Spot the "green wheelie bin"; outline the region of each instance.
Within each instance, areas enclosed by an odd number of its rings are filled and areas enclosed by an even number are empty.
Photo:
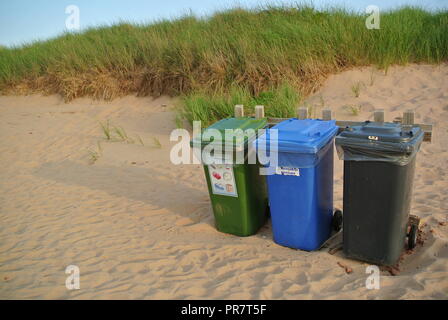
[[[250,157],[255,161],[249,161],[249,155],[253,152],[252,143],[257,137],[258,129],[264,129],[267,125],[266,119],[257,119],[246,117],[239,118],[229,118],[221,120],[203,130],[200,136],[192,138],[191,147],[198,148],[203,152],[201,157],[204,164],[204,169],[217,229],[222,232],[239,236],[249,236],[255,234],[266,221],[268,216],[268,203],[265,176],[259,173],[260,165],[256,156]],[[210,151],[210,156],[204,155],[204,148],[211,148],[221,146],[222,151],[219,156]],[[230,129],[239,130],[245,134],[240,136],[226,137],[226,133]],[[211,137],[212,132],[219,133],[218,137]],[[222,163],[216,163],[220,158]]]

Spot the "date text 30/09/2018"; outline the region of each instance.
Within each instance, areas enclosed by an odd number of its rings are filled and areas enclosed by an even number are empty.
[[[233,305],[229,304],[230,305],[225,305],[225,309],[221,309],[216,307],[202,307],[200,306],[196,307],[189,304],[185,307],[182,307],[181,312],[182,315],[207,315],[211,318],[216,313],[214,312],[220,313],[224,312],[227,315],[263,315],[264,312],[266,312],[266,305],[258,305],[246,304],[236,305],[238,304]]]

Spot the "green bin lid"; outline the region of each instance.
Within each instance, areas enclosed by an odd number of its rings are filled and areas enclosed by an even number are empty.
[[[232,144],[234,148],[238,149],[247,147],[248,143],[252,141],[256,138],[258,129],[266,128],[267,124],[267,120],[265,118],[261,119],[257,119],[249,117],[242,117],[240,118],[228,118],[220,120],[202,131],[201,136],[194,137],[190,144],[193,146],[199,145],[203,147],[211,143],[222,144],[223,146],[227,144]],[[203,135],[210,129],[214,129],[220,131],[221,137],[219,140],[213,140],[213,136],[212,138]],[[226,129],[241,129],[245,133],[244,135],[228,136],[226,138]],[[254,130],[245,131],[252,128]]]

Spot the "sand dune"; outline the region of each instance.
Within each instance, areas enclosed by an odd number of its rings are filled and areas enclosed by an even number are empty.
[[[433,143],[423,143],[417,162],[412,213],[421,217],[426,241],[411,254],[405,255],[399,275],[393,277],[387,270],[381,271],[381,290],[368,290],[365,286],[367,264],[344,258],[341,251],[330,255],[327,248],[311,253],[289,249],[274,244],[269,223],[254,236],[245,239],[216,232],[201,165],[172,165],[169,160],[170,147],[169,134],[175,127],[173,106],[176,100],[165,97],[159,99],[127,97],[109,102],[94,102],[88,99],[78,99],[66,105],[57,96],[0,96],[0,191],[0,298],[7,299],[156,299],[213,298],[238,299],[448,299],[448,177],[446,173],[448,162],[448,65],[437,66],[415,65],[404,67],[390,67],[387,73],[370,68],[349,71],[330,77],[321,89],[306,101],[311,105],[324,104],[332,108],[338,119],[371,119],[374,108],[384,108],[389,121],[407,109],[416,110],[416,122],[434,123]],[[106,141],[98,123],[107,121],[123,128],[134,143]],[[69,291],[65,286],[67,265],[77,265],[80,269],[81,289]],[[342,162],[335,158],[335,206],[342,207]],[[355,97],[350,87],[360,82],[360,97]],[[362,106],[359,115],[353,115],[347,106]],[[348,275],[338,262],[354,270]],[[93,164],[92,156],[96,151],[98,158]],[[159,149],[154,137],[162,144]]]

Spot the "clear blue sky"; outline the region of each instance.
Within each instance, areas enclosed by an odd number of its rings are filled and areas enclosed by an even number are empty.
[[[122,20],[141,22],[148,22],[161,18],[173,18],[191,11],[198,15],[208,15],[217,10],[231,7],[237,5],[248,7],[253,7],[259,4],[268,3],[280,3],[284,4],[302,2],[295,0],[281,0],[267,1],[245,0],[132,0],[0,0],[0,45],[10,46],[17,45],[40,39],[47,39],[58,35],[66,29],[65,22],[68,16],[65,12],[65,8],[69,5],[77,5],[80,10],[80,23],[81,29],[92,26],[103,24],[108,24]],[[377,5],[381,10],[385,10],[406,4],[417,5],[432,10],[444,8],[448,9],[448,0],[312,0],[305,3],[312,3],[318,8],[330,5],[342,5],[348,8],[364,12],[367,5]]]

